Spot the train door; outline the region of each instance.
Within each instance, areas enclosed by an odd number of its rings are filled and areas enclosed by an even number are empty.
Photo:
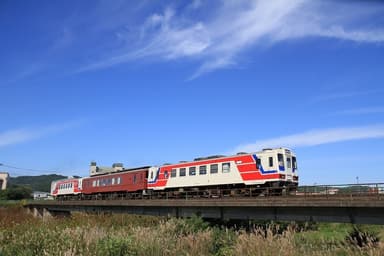
[[[159,169],[158,167],[150,167],[148,173],[148,183],[152,183],[152,184],[156,183],[157,179],[158,179]]]
[[[279,169],[280,171],[284,171],[286,176],[286,181],[291,182],[293,181],[293,160],[294,160],[291,154],[290,150],[285,150],[285,152],[283,153],[278,153],[278,157]]]

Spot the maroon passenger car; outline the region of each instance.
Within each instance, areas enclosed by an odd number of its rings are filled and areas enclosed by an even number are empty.
[[[126,169],[123,171],[109,174],[105,174],[97,176],[88,177],[83,179],[83,191],[82,191],[84,195],[99,194],[111,194],[125,192],[141,192],[147,189],[147,183],[148,167],[144,167],[142,168],[130,169]]]

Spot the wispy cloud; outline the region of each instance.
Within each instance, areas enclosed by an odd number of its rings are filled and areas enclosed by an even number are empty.
[[[79,125],[81,122],[68,122],[68,123],[57,125],[53,125],[41,127],[29,128],[23,128],[11,130],[0,132],[0,147],[3,147],[16,144],[24,143],[33,140],[61,132]]]
[[[104,68],[138,59],[144,59],[168,61],[183,59],[187,59],[198,62],[198,68],[192,76],[194,78],[211,71],[237,64],[239,55],[247,49],[260,46],[270,45],[289,40],[313,37],[324,37],[363,43],[384,43],[384,29],[375,27],[375,23],[369,22],[370,18],[374,17],[384,10],[384,5],[364,2],[356,3],[327,1],[297,0],[288,1],[282,0],[271,1],[265,0],[245,1],[239,0],[237,1],[223,1],[212,9],[209,16],[197,19],[194,10],[204,8],[208,8],[206,4],[199,1],[195,1],[194,9],[189,7],[174,9],[169,7],[162,13],[151,14],[142,25],[137,37],[138,43],[133,47],[123,46],[112,54],[83,67],[82,71]]]
[[[315,102],[319,102],[336,100],[348,98],[357,97],[375,94],[380,94],[384,93],[384,90],[375,90],[355,91],[349,91],[345,90],[344,92],[336,92],[320,95],[316,97],[311,101]]]
[[[362,108],[345,110],[334,112],[333,115],[356,115],[373,114],[383,114],[384,112],[384,107],[373,107],[369,108]]]
[[[379,138],[384,138],[384,125],[373,125],[371,126],[352,127],[324,129],[318,130],[312,130],[297,134],[296,134],[257,141],[253,143],[237,146],[230,153],[234,153],[243,151],[248,152],[254,152],[264,148],[275,147],[279,147],[281,146],[293,148],[314,146],[345,141]]]

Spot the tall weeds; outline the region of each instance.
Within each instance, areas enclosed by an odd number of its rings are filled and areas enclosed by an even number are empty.
[[[256,227],[250,230],[236,230],[223,227],[211,226],[201,219],[196,217],[189,219],[171,219],[126,215],[97,215],[75,214],[70,218],[45,221],[33,218],[24,212],[22,208],[0,208],[0,256],[15,255],[62,255],[66,256],[89,255],[135,255],[139,256],[176,255],[213,255],[218,256],[241,255],[378,255],[384,255],[384,247],[381,241],[374,246],[359,247],[350,245],[343,240],[334,240],[319,238],[309,240],[307,236],[316,231],[306,231],[306,233],[297,233],[297,229],[289,227],[279,230],[279,226]]]

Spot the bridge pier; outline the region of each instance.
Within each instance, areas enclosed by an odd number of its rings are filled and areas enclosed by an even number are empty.
[[[40,207],[28,207],[27,210],[27,212],[32,214],[35,218],[40,218],[44,220],[47,220],[53,218],[60,218],[69,217],[71,216],[71,212],[67,210],[49,210],[48,208]]]

